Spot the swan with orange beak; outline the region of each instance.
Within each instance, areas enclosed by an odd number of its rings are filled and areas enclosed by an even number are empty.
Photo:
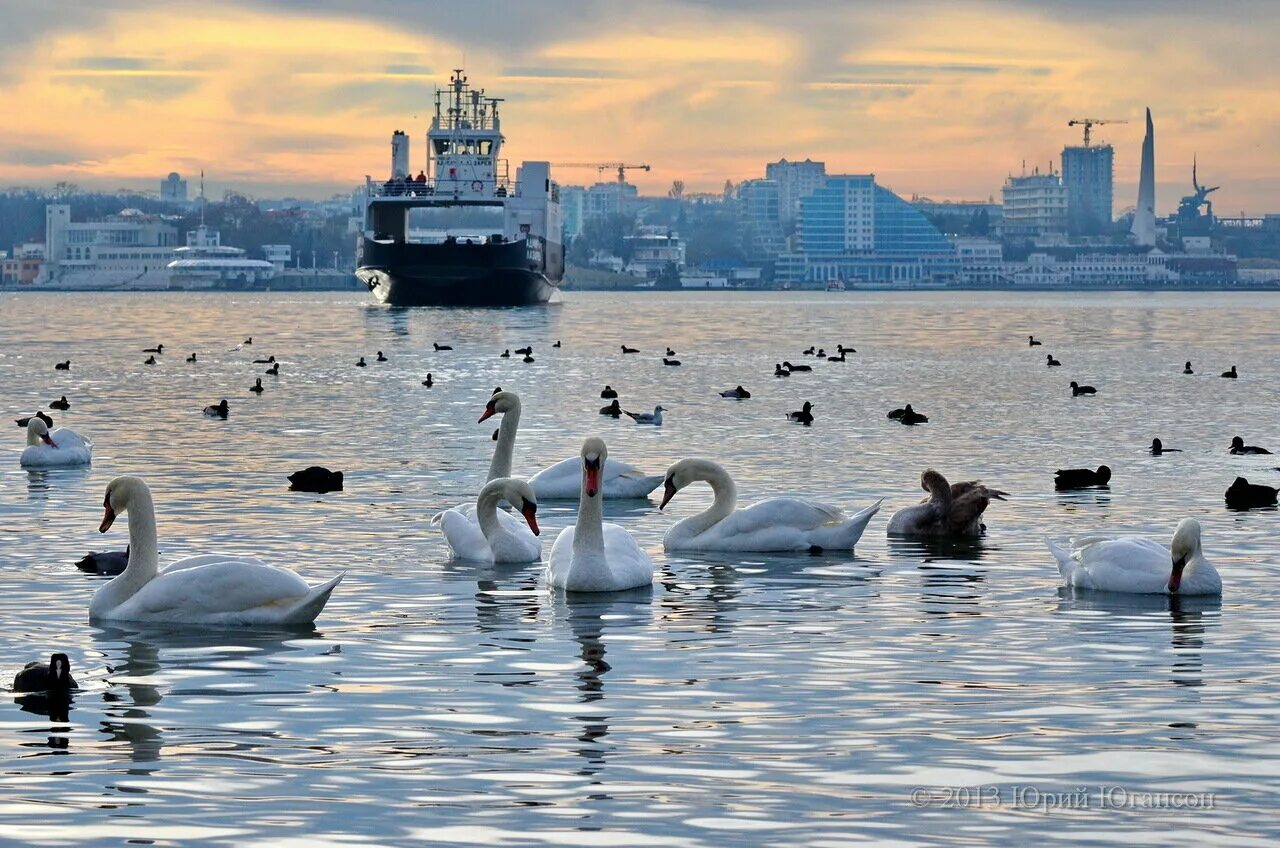
[[[91,463],[92,443],[69,429],[60,428],[51,432],[43,419],[34,417],[27,421],[27,445],[20,457],[21,466],[29,468],[39,468],[87,465]]]
[[[1070,551],[1048,544],[1058,563],[1064,586],[1076,589],[1137,594],[1221,595],[1222,583],[1218,572],[1204,557],[1201,546],[1201,526],[1195,519],[1187,518],[1179,523],[1169,548],[1146,538],[1127,536],[1112,538],[1093,536],[1075,540]]]
[[[651,559],[628,532],[619,525],[602,521],[603,488],[602,473],[606,467],[607,449],[603,440],[593,437],[585,440],[580,453],[581,478],[578,516],[575,526],[564,529],[554,543],[545,572],[548,586],[576,592],[607,592],[633,589],[653,584],[654,568]]]

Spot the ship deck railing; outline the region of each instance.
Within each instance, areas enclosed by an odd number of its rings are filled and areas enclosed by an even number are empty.
[[[494,180],[438,179],[427,182],[418,182],[410,180],[381,182],[366,177],[366,193],[369,198],[451,198],[498,200],[520,196],[519,184],[509,180]],[[475,183],[481,183],[481,188],[475,189]]]

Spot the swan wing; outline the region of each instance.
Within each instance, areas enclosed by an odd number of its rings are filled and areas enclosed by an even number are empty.
[[[468,515],[463,506],[441,512],[436,518],[447,543],[455,557],[461,559],[488,561],[494,561],[494,553],[480,528],[473,509]]]
[[[163,572],[150,581],[124,603],[118,611],[130,618],[195,622],[204,621],[219,621],[243,623],[266,623],[307,596],[312,589],[299,575],[287,569],[239,559],[230,559]]]
[[[1092,536],[1073,541],[1073,549],[1067,554],[1059,549],[1053,549],[1066,585],[1090,590],[1135,593],[1166,593],[1171,570],[1171,555],[1168,549],[1152,540],[1133,536],[1110,538]]]
[[[843,510],[830,505],[792,497],[774,497],[766,499],[734,512],[720,523],[728,532],[743,533],[767,527],[787,527],[806,530],[845,520],[846,516]]]
[[[50,433],[50,437],[57,445],[59,450],[66,449],[79,448],[88,450],[92,448],[92,442],[86,438],[71,430],[66,428],[59,428],[54,430]]]
[[[554,464],[540,471],[528,480],[529,485],[539,499],[577,499],[580,495],[582,476],[582,463],[580,457],[575,456]],[[644,497],[661,484],[663,478],[659,475],[646,475],[639,469],[627,463],[606,458],[602,480],[604,497]]]
[[[605,522],[603,526],[604,547],[609,576],[607,591],[621,591],[651,584],[654,576],[654,567],[651,558],[639,545],[627,530],[616,524]]]

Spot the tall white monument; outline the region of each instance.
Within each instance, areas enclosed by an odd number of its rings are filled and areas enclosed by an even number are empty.
[[[1155,203],[1154,158],[1154,129],[1150,109],[1146,109],[1146,134],[1143,143],[1138,198],[1131,230],[1136,243],[1141,246],[1154,246],[1156,240],[1154,207]]]

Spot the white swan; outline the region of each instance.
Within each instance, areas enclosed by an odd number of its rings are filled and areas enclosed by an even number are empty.
[[[488,401],[479,423],[496,414],[503,415],[489,473],[489,480],[511,476],[513,449],[521,412],[521,404],[517,393],[505,391],[496,393]],[[563,499],[578,499],[581,486],[581,458],[572,457],[541,470],[528,479],[528,483],[537,497],[544,500]],[[603,497],[608,499],[631,498],[645,498],[663,481],[661,475],[645,475],[641,470],[621,461],[607,460],[603,470]]]
[[[1215,595],[1221,594],[1221,579],[1215,568],[1205,560],[1201,547],[1201,526],[1195,519],[1185,518],[1177,526],[1169,549],[1147,538],[1131,536],[1109,538],[1094,536],[1072,541],[1072,550],[1068,551],[1047,542],[1058,563],[1064,586],[1097,591],[1144,594]]]
[[[602,472],[607,459],[607,449],[602,439],[591,437],[584,442],[580,457],[581,474],[579,511],[576,526],[565,528],[555,540],[546,569],[546,581],[550,586],[578,592],[602,592],[619,591],[651,585],[655,569],[649,556],[621,526],[602,521]]]
[[[39,468],[86,465],[91,463],[92,442],[65,428],[59,428],[51,433],[44,421],[37,417],[33,417],[27,423],[27,445],[20,457],[20,465],[29,468]]]
[[[837,507],[792,497],[772,497],[736,511],[736,486],[727,471],[716,462],[703,459],[683,459],[672,465],[666,472],[661,510],[682,489],[695,482],[709,482],[714,494],[713,504],[707,510],[674,524],[664,536],[664,548],[669,551],[724,551],[775,552],[827,550],[851,550],[860,538],[870,520],[879,510],[882,500],[850,516]]]
[[[501,563],[521,563],[537,561],[541,558],[541,545],[536,518],[537,499],[525,481],[507,477],[488,481],[482,489],[473,508],[456,507],[438,514],[433,520],[441,525],[441,529],[456,558]],[[505,500],[522,514],[528,526],[521,525],[512,515],[498,510],[498,502]],[[514,531],[502,517],[517,522]]]
[[[90,620],[112,620],[158,622],[186,625],[302,625],[313,623],[343,575],[312,588],[293,571],[269,565],[257,559],[214,554],[189,557],[159,571],[155,513],[149,487],[138,477],[125,476],[114,479],[107,487],[100,532],[106,533],[119,513],[129,512],[130,556],[125,570],[95,592],[89,606]]]

